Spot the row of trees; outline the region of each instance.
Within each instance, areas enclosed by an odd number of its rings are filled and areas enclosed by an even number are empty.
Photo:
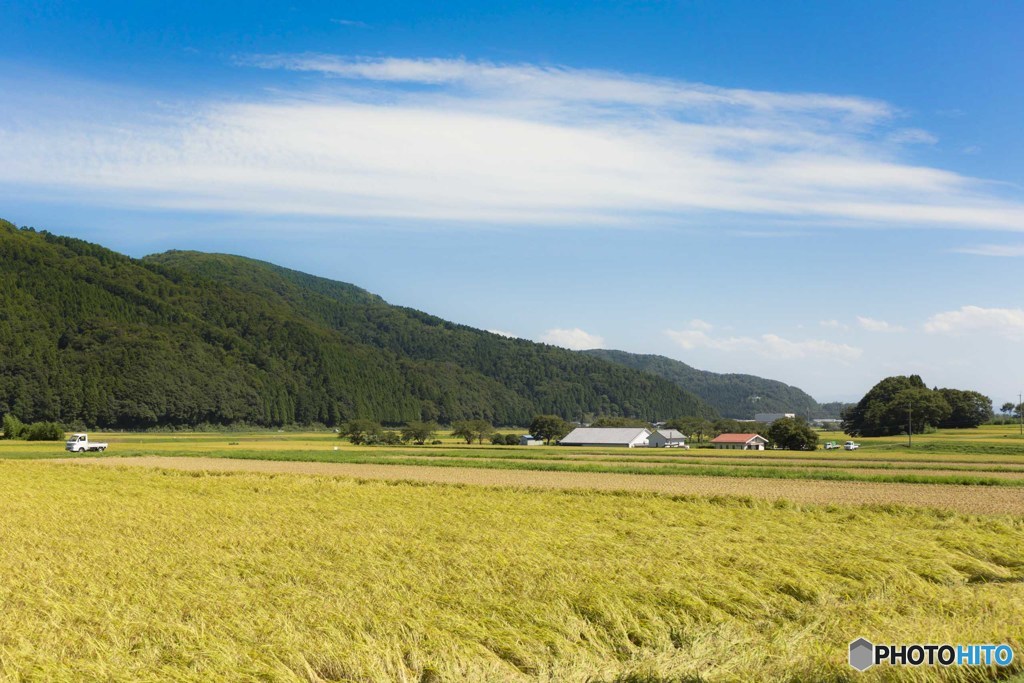
[[[340,437],[349,439],[354,445],[393,445],[413,443],[421,446],[429,441],[440,443],[433,438],[440,427],[437,423],[430,421],[416,421],[408,423],[399,430],[385,429],[380,423],[365,419],[357,419],[346,423],[340,431]]]
[[[914,434],[937,428],[974,428],[993,418],[992,400],[979,392],[946,388],[929,389],[918,375],[888,377],[878,383],[856,404],[846,409],[842,416],[842,430],[852,436],[888,436],[904,434],[909,428]]]
[[[25,424],[15,416],[7,413],[2,419],[3,439],[25,439],[31,441],[60,441],[64,439],[65,432],[61,424],[53,422],[37,422],[30,424]]]
[[[340,431],[341,438],[345,438],[357,445],[383,445],[441,443],[434,438],[442,426],[432,421],[417,421],[409,422],[398,430],[386,429],[379,423],[371,420],[357,419],[346,423]],[[500,443],[508,445],[519,445],[519,434],[498,434],[493,426],[485,420],[477,419],[456,422],[451,425],[451,432],[453,436],[464,439],[467,444],[475,443],[483,444],[485,439],[489,439],[492,443]],[[556,441],[566,435],[573,427],[557,415],[538,415],[532,421],[529,428],[532,435],[547,442]]]

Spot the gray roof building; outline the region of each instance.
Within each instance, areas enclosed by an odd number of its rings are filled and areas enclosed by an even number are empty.
[[[591,428],[576,428],[560,441],[558,445],[575,446],[628,447],[646,446],[648,438],[651,433],[648,429],[635,427],[619,428]]]

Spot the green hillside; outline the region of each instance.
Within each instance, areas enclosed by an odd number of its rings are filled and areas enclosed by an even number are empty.
[[[583,353],[669,380],[679,387],[695,394],[712,406],[722,416],[737,419],[753,419],[755,413],[777,413],[792,412],[805,417],[839,417],[838,411],[842,404],[819,405],[815,399],[798,388],[781,382],[745,374],[721,374],[699,370],[679,361],[659,355],[645,355],[613,350],[590,350]]]
[[[55,420],[92,426],[138,428],[166,425],[323,423],[331,425],[359,416],[395,423],[424,418],[445,421],[481,417],[498,424],[526,424],[535,413],[557,413],[569,419],[587,412],[658,419],[687,414],[715,414],[707,404],[663,379],[552,346],[505,338],[390,304],[363,289],[240,257],[175,251],[139,260],[81,241],[0,223],[0,387],[0,413],[12,412],[23,420]]]

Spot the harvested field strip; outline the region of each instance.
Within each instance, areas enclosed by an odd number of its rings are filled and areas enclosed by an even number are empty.
[[[504,459],[490,460],[479,458],[460,459],[440,457],[420,458],[403,455],[387,456],[384,451],[355,454],[351,451],[284,451],[280,452],[244,451],[203,452],[200,457],[221,457],[246,460],[259,459],[289,461],[334,462],[372,464],[389,464],[446,467],[469,467],[485,469],[496,469],[627,474],[678,475],[738,477],[906,483],[915,484],[953,484],[958,485],[1024,487],[1024,480],[962,474],[938,476],[906,473],[862,474],[826,469],[802,471],[784,468],[760,467],[675,466],[669,465],[654,469],[628,464],[603,465],[599,463],[569,461],[550,463]],[[166,456],[197,457],[193,452],[162,452]],[[121,451],[116,457],[126,459],[147,455],[143,453],[128,453]]]
[[[978,463],[959,465],[941,461],[919,461],[907,462],[885,461],[812,460],[779,458],[751,460],[734,458],[727,460],[704,458],[698,455],[672,458],[639,456],[623,456],[617,457],[605,455],[561,456],[496,452],[468,453],[446,451],[442,454],[420,451],[404,451],[392,453],[390,449],[362,450],[359,455],[387,457],[393,456],[430,458],[445,457],[460,459],[502,460],[544,462],[572,462],[606,464],[655,465],[715,465],[745,467],[783,467],[878,470],[943,470],[951,472],[995,472],[1024,474],[1024,463],[1013,465]]]
[[[960,485],[1024,487],[1024,480],[999,478],[990,476],[971,476],[964,474],[937,476],[907,473],[859,474],[837,470],[819,470],[815,471],[765,467],[719,467],[702,465],[688,466],[677,466],[667,465],[652,469],[634,465],[603,465],[595,463],[560,462],[556,463],[520,462],[505,460],[459,459],[450,458],[420,459],[406,457],[368,456],[347,456],[338,461],[369,464],[382,464],[425,465],[445,467],[464,467],[468,466],[492,469],[512,469],[573,472],[597,472],[623,474],[638,474],[716,476],[770,478],[776,479],[812,479],[846,481],[886,482],[920,484],[956,484]]]
[[[127,458],[91,457],[47,462],[120,467],[155,467],[191,471],[236,472],[258,472],[270,474],[311,474],[405,481],[492,486],[646,492],[688,496],[735,496],[776,501],[785,500],[801,504],[838,505],[901,505],[931,507],[973,514],[1006,514],[1024,517],[1024,495],[1016,488],[880,483],[657,475],[646,474],[626,475],[574,472],[552,472],[421,466],[347,464],[332,462],[322,462],[190,457],[147,457]]]
[[[949,468],[941,466],[923,467],[911,464],[905,466],[877,467],[869,465],[858,465],[846,466],[839,462],[826,467],[829,472],[847,472],[863,475],[885,475],[897,471],[901,474],[932,476],[957,476],[966,471],[979,471],[990,477],[1024,480],[1024,470],[988,468],[982,470],[966,468]],[[668,467],[673,468],[673,473],[691,468],[705,467],[706,463],[670,461],[672,465],[656,462],[632,462],[620,460],[588,460],[584,461],[589,464],[617,466],[626,463],[631,467],[642,468],[647,474]],[[788,471],[802,472],[813,478],[827,466],[806,465],[799,463],[785,463],[777,466]],[[486,458],[476,456],[469,458],[445,458],[453,462],[458,462],[468,467],[476,466],[474,463],[507,462],[510,458]],[[436,458],[424,455],[410,456],[406,455],[396,456],[381,454],[380,458],[405,458],[422,459],[424,463],[432,464]],[[566,459],[552,460],[533,458],[528,461],[540,465],[549,464],[565,464]],[[741,463],[745,467],[764,467],[764,465]]]

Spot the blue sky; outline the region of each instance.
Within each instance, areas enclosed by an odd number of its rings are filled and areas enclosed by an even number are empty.
[[[597,346],[668,355],[707,370],[756,373],[796,384],[822,400],[855,399],[884,375],[917,372],[931,385],[980,389],[1000,404],[1016,397],[1024,378],[1013,362],[1024,336],[1020,275],[1024,257],[1024,137],[1024,61],[1019,39],[1024,6],[1016,3],[889,2],[469,3],[248,3],[242,11],[237,3],[10,3],[0,4],[0,217],[95,241],[135,256],[173,248],[235,252],[364,286],[390,300],[475,326],[576,348]]]

